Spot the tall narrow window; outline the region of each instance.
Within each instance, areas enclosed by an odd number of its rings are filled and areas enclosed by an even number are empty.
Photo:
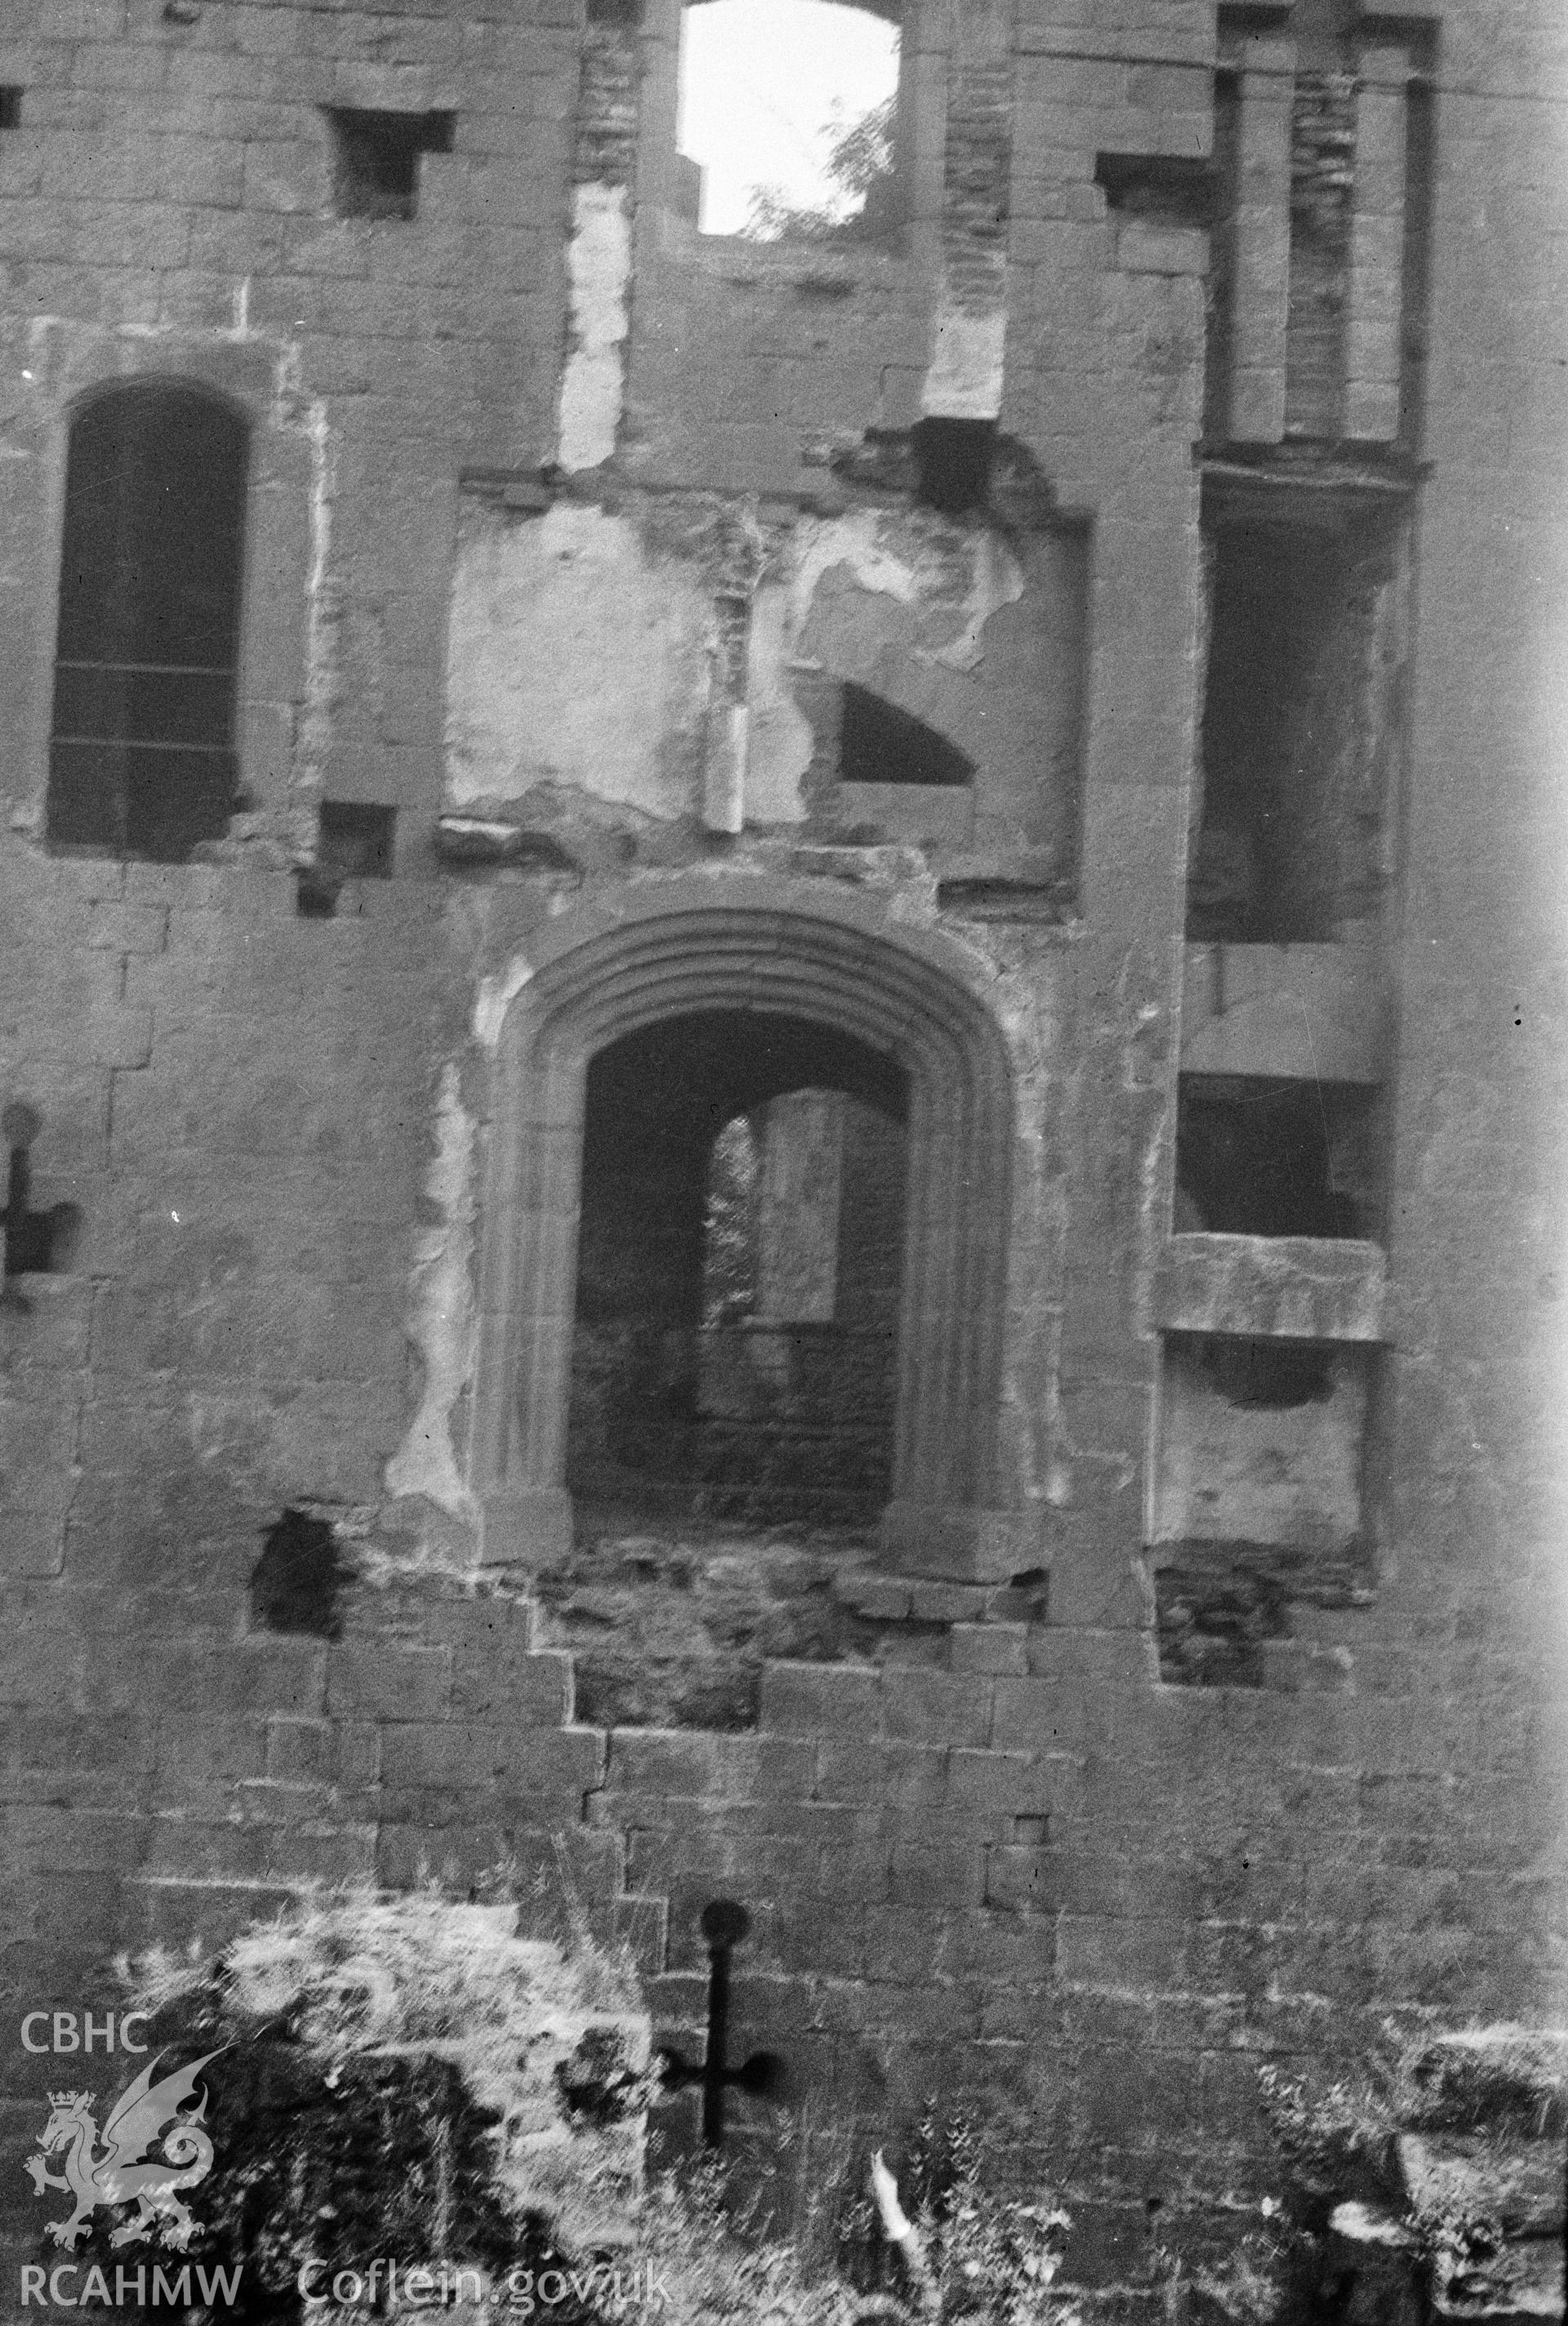
[[[112,389],[86,404],[72,426],[68,464],[47,822],[49,842],[172,862],[187,859],[196,843],[225,833],[237,789],[235,726],[247,458],[247,423],[222,399],[186,385],[137,383]]]

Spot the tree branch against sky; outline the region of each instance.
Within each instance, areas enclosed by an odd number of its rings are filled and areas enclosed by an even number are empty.
[[[774,186],[754,188],[743,233],[751,239],[847,240],[868,237],[880,228],[895,172],[894,137],[896,92],[851,122],[833,139],[824,172],[830,198],[818,206],[792,206]]]

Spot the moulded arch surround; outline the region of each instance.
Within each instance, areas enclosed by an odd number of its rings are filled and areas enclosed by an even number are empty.
[[[716,1008],[815,1021],[893,1056],[909,1080],[908,1185],[890,1503],[883,1536],[902,1564],[943,1573],[979,1573],[988,1561],[982,1542],[1017,1531],[994,1512],[1013,1114],[1007,1047],[967,958],[936,934],[893,925],[868,900],[826,897],[819,885],[697,877],[566,917],[541,934],[533,974],[512,1002],[501,1029],[481,1261],[480,1326],[470,1456],[471,1481],[484,1512],[487,1564],[531,1564],[570,1545],[571,1503],[563,1486],[587,1063],[611,1042],[658,1021]],[[1017,1563],[1010,1546],[997,1553],[1003,1572]]]

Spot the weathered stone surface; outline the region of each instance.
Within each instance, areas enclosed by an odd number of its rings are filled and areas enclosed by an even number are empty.
[[[1431,7],[1380,6],[1357,71],[1346,327],[1289,334],[1293,75],[1340,72],[1322,9],[1286,43],[1246,31],[1182,3],[906,10],[898,246],[706,245],[676,163],[677,11],[585,29],[562,7],[11,2],[0,49],[0,454],[1,1095],[38,1108],[32,1202],[80,1206],[76,1257],[0,1310],[7,1982],[79,1996],[115,1943],[232,1932],[313,1875],[573,1872],[593,1914],[633,1922],[679,2009],[701,2018],[700,1907],[734,1895],[755,1915],[738,2010],[841,2119],[913,2120],[934,2089],[971,2098],[1039,2175],[1077,2173],[1087,2263],[1148,2313],[1146,2200],[1175,2248],[1224,2228],[1267,2170],[1250,2077],[1261,2056],[1350,2062],[1389,2014],[1560,2011],[1563,1596],[1561,724],[1545,672],[1563,615],[1560,31],[1554,0],[1447,0],[1432,103]],[[661,1512],[654,1572],[605,1584],[573,1547],[560,1409],[516,1390],[569,1366],[580,1232],[579,1078],[620,1037],[710,1010],[833,1028],[913,1072],[911,1242],[927,1264],[906,1317],[907,1462],[924,1477],[848,1578],[770,1542],[727,1577]],[[45,849],[60,476],[73,413],[109,383],[169,376],[234,399],[251,430],[238,815],[202,863],[127,862]],[[1360,934],[1342,949],[1183,951],[1204,702],[1204,534],[1336,544],[1377,618],[1315,655],[1328,591],[1278,597],[1334,856]],[[1364,1093],[1370,1202],[1386,1244],[1170,1235],[1175,1080],[1180,1070]],[[413,217],[335,215],[323,105],[450,109],[453,150],[421,157]],[[973,763],[972,785],[887,785],[834,821],[834,690],[877,691]],[[261,1546],[290,1507],[332,1529],[350,1573],[337,1641],[247,1632]],[[395,813],[391,878],[349,880],[315,917],[296,909],[321,800]],[[1218,1351],[1176,1489],[1166,1451],[1196,1411],[1161,1373],[1174,1336],[1341,1353],[1300,1405],[1255,1399],[1305,1379]],[[629,948],[590,995],[561,964],[580,939],[723,904],[731,951]],[[923,410],[986,433],[988,492],[959,516],[920,503]],[[1203,1686],[1174,1686],[1176,1613],[1203,1604],[1240,1643]],[[571,1000],[571,1040],[513,1047],[543,983]],[[459,865],[435,836],[443,810],[484,828]],[[710,734],[729,752],[703,823]],[[32,2233],[14,2157],[0,2184]]]
[[[1382,1247],[1350,1239],[1262,1237],[1188,1233],[1168,1238],[1157,1256],[1153,1289],[1153,1319],[1162,1330],[1346,1343],[1375,1343],[1382,1337],[1382,1311],[1387,1261]]]
[[[1385,1075],[1389,1019],[1376,956],[1355,944],[1187,944],[1183,974],[1181,1060],[1183,1072],[1303,1078],[1330,1083],[1378,1084]]]

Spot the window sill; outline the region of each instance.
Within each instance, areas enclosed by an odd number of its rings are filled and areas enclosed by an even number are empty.
[[[823,296],[848,296],[866,288],[902,289],[914,278],[903,232],[897,241],[838,245],[788,239],[760,241],[745,237],[701,234],[691,221],[673,212],[662,213],[661,246],[665,257],[707,274],[741,285],[776,284],[809,290]]]
[[[1161,1331],[1346,1342],[1377,1342],[1382,1339],[1387,1259],[1382,1246],[1364,1240],[1305,1237],[1267,1237],[1202,1233],[1172,1235],[1156,1260],[1153,1289],[1153,1323]]]

